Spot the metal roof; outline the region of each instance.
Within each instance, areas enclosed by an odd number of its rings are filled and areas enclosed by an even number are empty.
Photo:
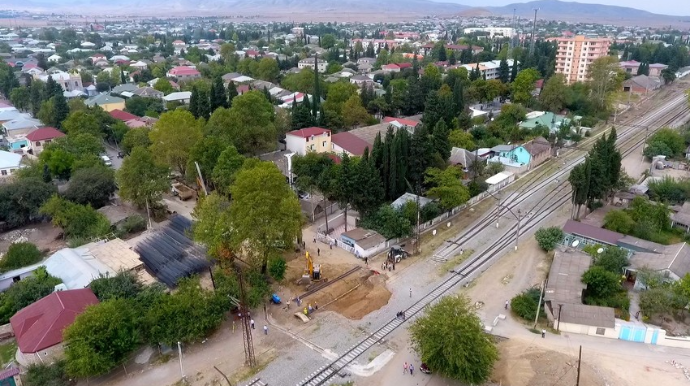
[[[560,321],[564,323],[568,323],[607,328],[615,328],[615,313],[613,308],[608,307],[594,306],[579,304],[564,304],[560,311]],[[554,306],[554,312],[556,312],[556,308]]]
[[[549,274],[548,279],[548,283],[544,295],[544,301],[552,301],[555,309],[555,304],[573,303],[578,304],[582,302],[582,293],[586,286],[581,280],[581,277],[591,264],[592,260],[591,256],[576,249],[568,248],[564,250],[556,250]]]
[[[617,242],[624,237],[624,235],[616,232],[611,231],[606,229],[593,226],[572,220],[568,220],[563,227],[563,232],[579,236],[611,245],[617,245]]]

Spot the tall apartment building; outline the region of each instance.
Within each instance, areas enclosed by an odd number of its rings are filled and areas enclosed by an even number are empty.
[[[588,38],[584,36],[576,36],[571,38],[559,38],[555,39],[558,44],[556,59],[556,73],[565,74],[567,84],[585,81],[588,79],[588,74],[589,66],[594,60],[608,55],[609,48],[611,41],[606,38]]]

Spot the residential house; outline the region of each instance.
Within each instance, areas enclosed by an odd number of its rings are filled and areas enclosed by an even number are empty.
[[[537,137],[532,140],[528,142],[523,145],[524,147],[530,155],[530,163],[529,167],[532,168],[537,166],[541,164],[547,160],[551,157],[551,143],[543,137]]]
[[[313,71],[316,67],[315,62],[316,61],[314,57],[310,57],[300,60],[298,63],[298,67],[300,70],[306,68],[311,68]],[[326,60],[324,59],[319,59],[318,62],[318,71],[319,73],[323,73],[326,71],[328,64]]]
[[[22,386],[22,383],[20,375],[20,369],[16,367],[10,366],[7,369],[0,372],[0,385],[15,386]]]
[[[103,54],[99,53],[97,53],[93,55],[88,58],[93,62],[91,63],[95,65],[96,62],[104,60],[107,61],[107,57]]]
[[[179,66],[173,68],[167,72],[166,76],[175,78],[180,82],[193,80],[201,78],[200,72],[195,68],[184,66]]]
[[[407,203],[411,202],[416,204],[418,201],[420,209],[424,207],[435,200],[420,196],[416,195],[408,192],[406,192],[390,204],[393,209],[399,210],[404,207]]]
[[[491,61],[475,63],[463,64],[459,66],[467,69],[468,73],[478,68],[482,76],[486,78],[486,80],[498,79],[500,74],[499,72],[500,64],[500,60],[495,60]],[[510,72],[514,64],[514,59],[507,59],[506,61],[508,65]]]
[[[121,84],[116,86],[112,88],[111,93],[126,97],[131,97],[133,92],[137,90],[138,86],[132,83],[124,83],[126,84]]]
[[[88,107],[99,106],[108,112],[114,110],[125,110],[125,100],[121,98],[112,96],[106,93],[102,93],[97,95],[86,100],[85,103]]]
[[[345,245],[359,258],[367,258],[376,254],[386,248],[386,238],[374,231],[361,228],[356,228],[341,234],[339,242]]]
[[[148,68],[148,64],[144,62],[140,61],[138,61],[129,65],[131,66],[129,67],[137,68],[135,69],[142,70]]]
[[[15,334],[19,350],[15,358],[23,365],[28,365],[34,363],[51,363],[63,355],[62,343],[64,330],[89,306],[100,302],[90,288],[82,288],[73,290],[59,291],[55,292],[22,309],[9,319]]]
[[[286,149],[292,152],[300,155],[304,155],[308,152],[326,153],[332,151],[331,130],[317,127],[310,127],[291,131],[286,134]]]
[[[110,116],[117,120],[124,122],[125,122],[132,120],[136,120],[140,118],[139,117],[133,114],[117,109],[109,111]]]
[[[486,161],[491,162],[499,162],[505,166],[506,168],[520,172],[527,169],[531,161],[531,155],[522,145],[499,145],[492,148],[491,149],[493,156]]]
[[[15,119],[5,122],[2,125],[3,128],[8,137],[11,137],[21,135],[25,135],[39,127],[43,125],[41,121],[30,117],[28,114],[22,114]]]
[[[49,74],[44,75],[40,75],[34,78],[41,80],[46,83],[49,76],[55,81],[62,86],[64,91],[84,91],[84,89],[80,75],[75,73],[69,73],[60,71]]]
[[[42,127],[33,131],[26,135],[26,138],[29,142],[31,151],[34,155],[38,156],[42,152],[44,147],[56,139],[66,135],[53,127]]]
[[[185,42],[181,40],[176,40],[172,43],[174,50],[175,54],[180,54],[182,50],[185,50],[186,48],[187,47]]]
[[[133,91],[132,93],[134,96],[145,97],[151,98],[162,99],[164,95],[164,93],[155,89],[152,87],[140,87]]]
[[[174,92],[167,95],[162,98],[166,102],[179,102],[185,104],[189,104],[189,103],[191,96],[191,92],[186,91],[184,92]]]
[[[362,73],[366,74],[371,72],[374,66],[372,64],[368,63],[364,62],[366,63],[361,63],[357,65],[358,71]]]
[[[654,78],[658,78],[662,76],[661,75],[662,71],[668,68],[669,66],[664,64],[658,63],[654,63],[649,65],[649,76]]]
[[[0,150],[0,179],[5,179],[13,175],[21,166],[22,155],[10,152]]]
[[[641,95],[645,95],[654,90],[658,89],[662,86],[662,82],[657,78],[653,78],[649,76],[643,75],[639,75],[634,77],[623,82],[623,92],[631,92],[635,94]]]
[[[628,281],[634,282],[637,289],[645,289],[646,285],[637,279],[636,274],[641,269],[650,269],[659,273],[666,279],[670,281],[678,281],[690,272],[690,246],[685,242],[676,244],[670,245],[661,245],[654,243],[653,251],[649,251],[649,247],[644,251],[635,251],[629,259],[629,266],[625,268]]]
[[[401,69],[400,68],[397,64],[392,63],[390,64],[389,64],[381,66],[381,70],[385,73],[398,72],[400,72]]]
[[[475,153],[467,150],[463,148],[453,147],[451,150],[451,154],[448,161],[452,165],[458,166],[464,170],[465,174],[469,172],[471,167],[477,159],[478,157]]]
[[[471,48],[473,54],[475,55],[484,51],[484,48],[480,46],[471,46],[466,45],[446,44],[445,47],[448,50],[453,50],[456,54]],[[435,43],[429,43],[421,47],[424,51],[423,55],[426,56],[434,47]]]
[[[557,132],[561,125],[570,123],[570,119],[562,115],[558,115],[551,112],[541,111],[534,111],[527,114],[525,120],[519,123],[519,128],[532,130],[538,127],[544,127],[549,129],[549,132]]]
[[[640,67],[642,63],[634,60],[630,60],[632,61],[623,61],[619,63],[619,65],[623,71],[629,74],[633,75],[637,75],[638,73],[639,67]]]
[[[368,147],[371,151],[371,145],[364,140],[349,132],[339,132],[331,136],[332,152],[338,155],[340,155],[344,153],[350,156],[362,156],[364,152]]]
[[[387,116],[382,119],[382,122],[388,123],[398,128],[404,127],[408,129],[413,129],[421,123],[421,115],[415,115],[417,116],[403,117],[391,117]]]
[[[4,123],[12,120],[24,117],[27,118],[31,118],[30,114],[24,113],[21,112],[11,105],[8,104],[4,107],[0,108],[0,123]]]
[[[360,86],[363,84],[373,84],[374,82],[373,78],[370,77],[366,75],[355,75],[351,77],[350,78],[350,83]]]

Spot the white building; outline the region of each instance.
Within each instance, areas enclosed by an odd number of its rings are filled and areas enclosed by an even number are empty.
[[[474,27],[472,28],[465,28],[463,32],[466,34],[471,34],[477,32],[488,32],[490,37],[497,35],[506,37],[510,37],[514,36],[514,29],[509,27]]]
[[[315,67],[315,58],[311,57],[313,58],[307,58],[303,59],[298,62],[298,67],[300,70],[306,68],[310,68],[313,70]],[[326,71],[328,64],[324,59],[319,59],[318,62],[318,71],[319,73],[323,73]]]
[[[0,179],[4,179],[9,177],[15,173],[20,167],[21,163],[22,155],[5,151],[0,151]]]
[[[499,77],[500,60],[494,60],[485,62],[464,64],[460,66],[463,67],[469,72],[473,71],[478,67],[481,74],[487,80],[498,79]],[[509,73],[511,72],[514,64],[514,59],[507,59],[506,61],[508,65]]]

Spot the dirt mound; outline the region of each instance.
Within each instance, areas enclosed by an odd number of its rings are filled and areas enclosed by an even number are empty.
[[[512,339],[500,343],[498,347],[500,351],[500,360],[496,363],[492,377],[494,382],[510,386],[549,386],[557,384],[568,385],[575,384],[577,376],[577,357],[530,345],[526,342]],[[607,380],[598,369],[583,361],[581,368],[580,384],[590,386],[607,386],[611,380]]]

